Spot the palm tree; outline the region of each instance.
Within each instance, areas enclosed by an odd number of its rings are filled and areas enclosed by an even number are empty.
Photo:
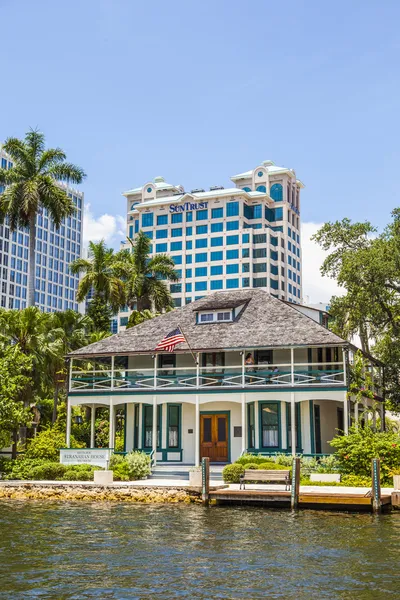
[[[9,170],[0,168],[0,185],[6,186],[4,191],[0,195],[0,223],[8,216],[11,230],[15,230],[19,227],[28,227],[30,235],[29,242],[29,269],[28,292],[28,306],[35,306],[35,223],[37,214],[46,208],[57,229],[61,225],[62,219],[73,214],[75,209],[72,201],[65,190],[60,187],[61,182],[81,183],[85,175],[84,171],[79,167],[67,162],[65,152],[59,148],[45,150],[45,139],[43,134],[36,130],[30,130],[22,141],[16,138],[8,138],[3,146],[4,150],[10,155],[13,161],[13,166]]]
[[[139,231],[134,242],[128,238],[133,250],[121,250],[117,255],[116,268],[125,281],[126,296],[127,304],[133,309],[136,303],[137,311],[141,312],[147,309],[159,312],[175,306],[166,281],[178,281],[179,278],[175,270],[175,264],[172,258],[165,254],[157,254],[153,257],[149,258],[151,250],[151,242],[143,231]]]
[[[76,298],[78,302],[83,302],[93,289],[94,296],[90,303],[98,309],[102,308],[107,312],[105,320],[102,314],[98,315],[90,313],[95,327],[99,329],[104,328],[104,322],[110,320],[110,306],[113,312],[117,312],[119,308],[125,304],[125,293],[124,284],[118,276],[115,267],[116,256],[113,249],[107,248],[104,240],[97,242],[89,242],[89,254],[87,259],[78,259],[72,262],[69,266],[70,270],[73,274],[82,273],[84,274],[79,283]]]

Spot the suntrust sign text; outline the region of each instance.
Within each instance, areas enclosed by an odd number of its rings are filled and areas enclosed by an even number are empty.
[[[182,212],[184,212],[190,210],[195,210],[206,209],[208,206],[208,202],[193,203],[187,202],[185,203],[180,205],[176,205],[174,204],[170,205],[169,209],[171,213]]]

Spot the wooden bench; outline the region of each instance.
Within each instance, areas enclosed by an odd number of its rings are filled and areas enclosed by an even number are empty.
[[[243,474],[240,475],[240,489],[245,489],[245,482],[248,481],[277,482],[281,482],[285,483],[285,491],[290,490],[291,481],[290,478],[290,470],[259,470],[251,469],[249,470],[245,470]]]

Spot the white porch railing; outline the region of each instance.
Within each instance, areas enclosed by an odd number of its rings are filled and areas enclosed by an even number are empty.
[[[242,388],[279,387],[336,386],[346,384],[344,365],[340,363],[289,363],[257,365],[201,366],[189,368],[182,367],[170,368],[148,368],[132,369],[108,368],[93,370],[72,370],[70,380],[70,391],[129,391],[141,389],[163,390],[177,389]]]

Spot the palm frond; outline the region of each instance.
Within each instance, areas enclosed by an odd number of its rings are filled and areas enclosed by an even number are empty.
[[[83,169],[71,163],[65,163],[55,164],[47,169],[47,174],[51,176],[54,180],[69,182],[77,184],[82,182],[86,175]]]
[[[38,165],[38,171],[41,172],[49,168],[66,160],[66,155],[64,151],[58,147],[54,149],[48,149],[43,152],[40,158]]]
[[[28,154],[30,157],[32,162],[37,166],[40,156],[44,152],[45,146],[45,137],[43,133],[36,129],[31,128],[29,132],[25,135],[25,145],[28,150]]]
[[[81,258],[77,259],[69,264],[69,269],[72,274],[78,274],[82,272],[87,272],[91,270],[92,264],[89,260]]]
[[[30,161],[27,147],[23,141],[16,138],[11,137],[7,138],[3,146],[4,151],[10,155],[14,163],[19,163],[26,164]]]

